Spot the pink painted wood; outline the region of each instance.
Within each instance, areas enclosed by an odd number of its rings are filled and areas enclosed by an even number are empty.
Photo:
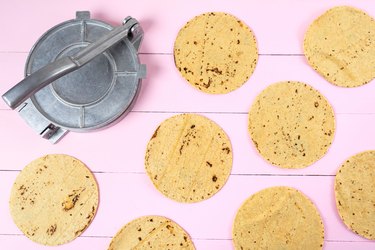
[[[347,157],[364,150],[375,149],[375,80],[362,87],[352,89],[338,88],[328,83],[308,66],[302,50],[302,43],[305,30],[315,18],[329,8],[338,5],[350,5],[359,7],[375,17],[375,3],[371,0],[341,0],[323,1],[312,0],[248,1],[244,0],[175,1],[170,0],[152,1],[141,0],[135,1],[112,0],[108,1],[44,1],[40,0],[28,1],[15,0],[2,3],[0,19],[3,37],[0,44],[0,95],[22,79],[27,53],[38,37],[51,27],[65,20],[74,18],[76,10],[90,10],[93,17],[118,25],[126,15],[131,15],[140,21],[145,30],[145,39],[141,49],[141,61],[148,66],[148,78],[144,81],[140,96],[133,110],[124,120],[112,127],[98,132],[85,134],[71,133],[55,146],[37,136],[22,120],[0,100],[0,249],[49,249],[27,239],[14,224],[9,213],[8,202],[11,187],[19,171],[33,159],[49,153],[62,153],[74,156],[86,163],[96,176],[100,189],[100,206],[91,226],[78,239],[55,249],[106,249],[113,235],[126,223],[139,216],[153,214],[166,216],[174,220],[187,230],[192,237],[197,249],[233,249],[231,238],[231,228],[236,211],[245,199],[263,188],[280,185],[292,186],[304,192],[316,205],[322,216],[325,227],[325,240],[324,249],[375,249],[375,243],[354,234],[342,223],[336,211],[333,189],[334,176],[339,166]],[[232,173],[223,189],[209,200],[193,204],[181,204],[165,198],[153,187],[144,170],[144,152],[149,139],[160,122],[175,114],[184,112],[196,112],[211,118],[225,130],[232,142],[234,158]],[[247,113],[256,95],[272,82],[295,80],[310,84],[325,95],[335,109],[337,130],[334,141],[326,156],[308,168],[294,171],[280,169],[269,164],[257,153],[247,133]],[[254,74],[243,87],[227,95],[215,96],[200,93],[185,82],[174,66],[172,53],[175,36],[184,23],[196,15],[208,11],[223,11],[233,14],[248,24],[255,33],[261,55]]]

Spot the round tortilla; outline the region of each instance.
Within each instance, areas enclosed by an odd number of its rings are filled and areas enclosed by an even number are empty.
[[[373,18],[364,12],[358,9],[346,6],[341,6],[330,9],[314,21],[307,30],[304,41],[304,52],[308,62],[312,67],[328,81],[335,85],[343,87],[355,87],[363,85],[371,81],[375,76],[375,22]]]
[[[322,249],[324,240],[324,227],[319,213],[313,203],[304,195],[299,191],[293,188],[287,187],[273,187],[262,190],[253,195],[244,202],[238,211],[234,221],[233,230],[233,242],[236,249]]]
[[[343,164],[336,175],[335,182],[335,190],[336,204],[340,217],[347,227],[357,234],[368,239],[375,240],[375,151],[366,151],[351,157],[343,163]]]
[[[262,157],[274,165],[284,168],[303,168],[308,166],[320,159],[326,153],[334,138],[335,126],[335,119],[332,107],[322,94],[310,86],[306,84],[298,82],[281,82],[271,85],[264,90],[258,95],[249,112],[249,125],[248,127],[251,138]]]
[[[252,74],[257,63],[258,57],[258,52],[255,38],[249,27],[237,18],[229,14],[220,12],[209,12],[195,17],[186,24],[178,33],[174,46],[174,57],[176,66],[184,78],[194,87],[206,93],[215,94],[224,94],[235,90],[242,86],[249,78]]]
[[[71,241],[77,237],[88,227],[95,215],[98,205],[98,189],[97,184],[93,175],[87,167],[80,161],[70,156],[57,154],[55,155],[47,155],[33,161],[24,168],[17,177],[11,191],[10,204],[10,209],[11,215],[15,223],[22,232],[30,239],[35,242],[45,245],[60,245]]]
[[[112,240],[108,249],[109,250],[121,250],[144,249],[168,249],[172,250],[176,249],[193,250],[195,249],[194,245],[189,236],[179,225],[167,218],[159,216],[145,216],[136,219],[130,222],[119,231]]]
[[[156,188],[166,196],[176,201],[189,203],[196,202],[207,199],[219,191],[225,183],[230,174],[232,165],[232,150],[230,141],[226,134],[219,126],[209,119],[200,115],[194,114],[182,114],[171,117],[160,124],[154,133],[148,144],[145,159],[145,167],[148,175]]]

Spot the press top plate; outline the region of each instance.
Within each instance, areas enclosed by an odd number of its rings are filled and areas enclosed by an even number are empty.
[[[31,97],[31,101],[35,108],[46,118],[57,126],[79,132],[101,128],[108,125],[124,114],[130,107],[136,97],[140,87],[139,63],[136,49],[129,40],[125,39],[79,69],[62,77],[41,90]],[[76,19],[68,21],[54,27],[44,34],[35,45],[31,51],[26,64],[26,77],[48,64],[60,58],[73,55],[83,48],[94,42],[114,28],[110,25],[100,21],[89,19],[88,12],[78,13]]]

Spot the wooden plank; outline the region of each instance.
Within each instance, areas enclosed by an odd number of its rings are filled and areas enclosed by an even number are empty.
[[[62,245],[53,248],[59,250],[84,249],[96,250],[100,250],[107,249],[111,239],[109,238],[83,237],[79,237],[74,241],[68,244]],[[0,246],[5,249],[12,250],[22,249],[35,250],[46,250],[51,249],[51,247],[39,245],[28,240],[25,236],[19,235],[0,235]],[[370,250],[374,249],[375,243],[373,242],[325,242],[324,247],[325,250],[351,250],[353,249]],[[197,250],[202,249],[229,250],[234,249],[233,245],[231,240],[212,240],[194,239],[194,243]]]
[[[48,250],[52,247],[38,244],[33,242],[23,235],[0,235],[0,249],[15,250],[23,249],[32,250]],[[85,249],[98,250],[103,250],[108,248],[111,238],[83,237],[79,237],[70,243],[58,246],[53,247],[53,249],[60,250]]]
[[[262,189],[273,186],[289,186],[299,189],[315,203],[322,216],[325,227],[325,240],[330,241],[367,241],[348,230],[340,219],[336,211],[333,188],[334,177],[326,176],[301,177],[297,176],[241,176],[235,175],[230,177],[226,185],[218,193],[208,200],[199,203],[187,204],[178,203],[165,197],[154,188],[147,175],[143,174],[107,173],[95,173],[100,190],[100,204],[97,214],[90,227],[84,232],[83,236],[102,237],[111,237],[124,225],[135,218],[145,215],[160,215],[169,217],[179,224],[195,239],[231,239],[231,229],[234,218],[239,207],[249,196]],[[8,201],[11,187],[16,177],[19,172],[0,172],[1,177],[0,190],[4,195],[0,197],[0,212],[2,219],[0,226],[0,234],[21,234],[13,222],[8,211]]]
[[[352,5],[363,9],[375,17],[375,8],[371,0],[355,0],[357,1],[337,0],[326,1],[306,0],[302,1],[294,0],[275,1],[269,0],[258,1],[254,0],[239,0],[235,2],[228,0],[188,1],[178,2],[171,0],[153,1],[141,0],[134,2],[125,2],[121,0],[114,0],[105,4],[99,0],[95,0],[88,2],[79,2],[70,0],[59,3],[41,0],[29,1],[15,0],[8,4],[3,4],[1,10],[0,23],[2,23],[2,32],[7,36],[0,44],[0,51],[29,51],[36,40],[46,31],[60,22],[74,18],[76,10],[90,10],[93,18],[98,19],[117,25],[128,15],[135,17],[141,22],[146,34],[141,51],[145,53],[171,53],[176,35],[181,27],[191,18],[204,12],[217,11],[222,11],[230,13],[241,19],[252,28],[257,39],[260,53],[267,54],[302,54],[302,43],[305,31],[311,22],[329,8],[339,5]]]
[[[88,133],[70,133],[57,144],[51,145],[48,141],[41,138],[13,111],[0,111],[0,127],[1,169],[12,170],[20,170],[32,160],[48,153],[62,153],[74,156],[86,163],[95,172],[113,172],[144,173],[144,156],[147,144],[157,126],[164,120],[176,113],[148,113],[132,112],[119,123],[104,130]],[[375,124],[375,115],[337,114],[337,130],[333,144],[326,155],[319,161],[307,168],[298,170],[280,169],[269,164],[258,154],[247,132],[247,114],[222,114],[206,113],[202,114],[214,121],[226,131],[232,143],[234,159],[233,163],[232,174],[314,175],[334,175],[343,161],[350,156],[362,151],[375,148],[375,134],[371,132]]]
[[[342,88],[334,86],[326,81],[307,65],[306,59],[302,56],[261,56],[257,67],[253,75],[241,88],[226,95],[211,95],[203,93],[190,86],[177,70],[174,65],[173,56],[169,55],[140,55],[141,62],[147,65],[147,78],[143,82],[141,92],[133,110],[138,111],[201,112],[238,112],[247,113],[249,110],[256,96],[265,88],[275,82],[292,80],[304,82],[309,84],[320,91],[330,102],[336,113],[375,113],[375,98],[372,96],[375,91],[375,80],[364,86],[357,88]],[[26,53],[0,53],[0,68],[7,68],[7,73],[2,75],[0,86],[0,94],[2,94],[23,79],[23,70],[27,55]],[[4,102],[0,100],[0,109],[9,109]]]

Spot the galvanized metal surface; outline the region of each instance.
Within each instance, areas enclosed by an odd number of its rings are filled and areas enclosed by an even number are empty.
[[[44,138],[54,143],[56,142],[69,131],[84,132],[99,129],[114,124],[129,112],[137,97],[141,84],[141,80],[146,74],[146,66],[139,63],[137,53],[143,37],[143,30],[134,18],[128,17],[124,20],[123,25],[115,28],[103,22],[90,19],[90,12],[77,12],[76,19],[64,22],[50,29],[39,39],[32,49],[26,62],[25,79],[2,96],[11,108],[17,108],[22,118]]]

